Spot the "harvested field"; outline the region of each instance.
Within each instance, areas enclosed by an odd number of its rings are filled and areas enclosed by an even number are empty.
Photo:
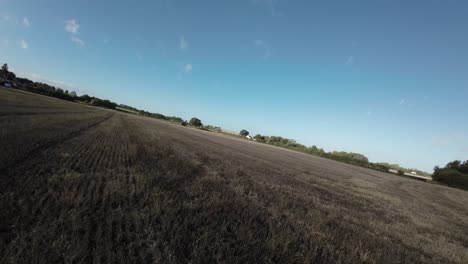
[[[115,111],[110,111],[23,92],[1,88],[0,96],[0,263],[292,263],[468,263],[468,192],[391,175],[252,142]]]

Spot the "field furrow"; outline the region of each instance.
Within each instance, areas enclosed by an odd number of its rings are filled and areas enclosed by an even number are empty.
[[[5,105],[0,104],[0,144],[5,150],[0,157],[0,263],[320,263],[468,263],[468,194],[462,191],[390,175],[251,142],[138,116],[76,104],[9,90],[0,94],[11,97]],[[28,113],[36,113],[33,121]]]

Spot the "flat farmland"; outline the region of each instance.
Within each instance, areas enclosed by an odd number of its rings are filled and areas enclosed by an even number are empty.
[[[107,110],[14,90],[1,88],[0,96],[0,263],[468,263],[468,192],[370,170],[253,142],[116,111]]]

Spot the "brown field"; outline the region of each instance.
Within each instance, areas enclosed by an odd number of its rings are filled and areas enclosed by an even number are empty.
[[[1,88],[0,94],[0,263],[468,263],[468,192],[391,175],[278,148],[115,111],[101,109],[37,95]]]

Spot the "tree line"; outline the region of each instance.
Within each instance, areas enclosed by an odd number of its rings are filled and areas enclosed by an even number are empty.
[[[461,189],[468,190],[468,160],[463,162],[459,160],[454,160],[456,161],[449,162],[446,166],[442,168],[438,166],[434,167],[433,180],[434,180],[452,187],[460,188]]]
[[[122,104],[118,104],[109,100],[99,98],[85,94],[80,96],[74,91],[69,91],[44,83],[32,81],[26,78],[17,77],[14,73],[10,71],[7,64],[3,64],[0,70],[0,85],[4,85],[8,84],[11,88],[23,90],[64,100],[80,102],[100,107],[118,110],[125,109],[140,115],[179,123],[184,126],[189,125],[204,130],[221,133],[222,129],[218,126],[204,125],[199,118],[194,117],[187,121],[175,116],[168,116],[158,113],[153,113]],[[327,152],[320,148],[314,145],[309,147],[299,143],[292,139],[285,138],[280,136],[268,136],[257,134],[252,138],[258,142],[272,145],[293,150],[300,152],[346,163],[368,168],[384,172],[387,172],[391,169],[397,170],[401,174],[413,171],[421,175],[430,175],[417,169],[409,169],[403,168],[396,164],[370,162],[366,156],[360,153],[337,151]],[[433,179],[436,181],[450,186],[468,190],[468,161],[462,162],[457,160],[449,163],[443,168],[436,166],[432,175]],[[249,132],[244,129],[240,131],[239,135],[243,137],[249,136]]]
[[[172,116],[167,116],[157,113],[152,113],[122,104],[118,104],[109,100],[99,98],[85,94],[80,96],[79,97],[75,91],[64,90],[61,88],[44,83],[32,81],[26,78],[17,77],[13,72],[9,71],[8,64],[3,64],[3,65],[0,71],[0,85],[4,85],[8,84],[11,88],[22,90],[34,93],[57,98],[60,99],[70,101],[80,102],[99,107],[117,110],[124,109],[130,110],[140,115],[146,116],[154,118],[176,122],[182,122],[183,118]]]
[[[369,162],[368,158],[364,155],[359,153],[339,151],[326,152],[323,148],[319,148],[314,145],[309,147],[299,143],[295,140],[286,138],[279,136],[268,136],[257,134],[252,138],[258,142],[272,145],[300,152],[325,158],[372,169],[384,172],[389,172],[390,167],[380,163],[375,163]],[[240,136],[247,137],[249,134],[248,130],[242,129],[239,133]]]
[[[3,65],[0,71],[0,81],[3,85],[7,84],[13,88],[48,96],[58,98],[63,100],[72,101],[77,101],[87,103],[91,105],[113,109],[117,108],[117,104],[109,100],[97,98],[86,94],[80,96],[79,97],[75,91],[64,90],[61,88],[52,86],[48,84],[39,82],[35,82],[25,78],[16,77],[14,73],[9,71],[8,64],[3,64]]]

